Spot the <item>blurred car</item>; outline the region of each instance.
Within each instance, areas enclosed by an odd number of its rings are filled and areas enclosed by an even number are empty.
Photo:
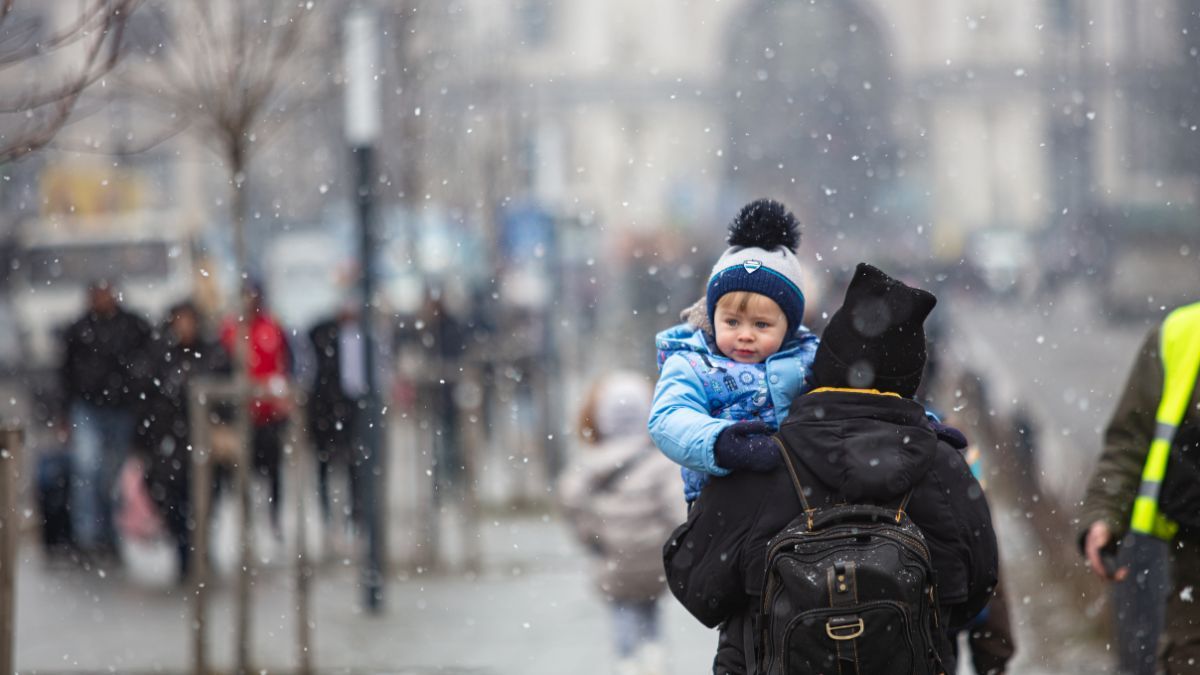
[[[1037,286],[1037,268],[1030,239],[1025,231],[1007,228],[995,228],[976,232],[970,238],[967,249],[967,261],[988,291],[998,295],[1023,295]]]
[[[1101,212],[1090,225],[1093,240],[1102,244],[1104,254],[1100,265],[1098,285],[1106,316],[1115,321],[1135,321],[1162,316],[1168,309],[1195,301],[1200,287],[1200,263],[1196,260],[1200,252],[1200,212],[1190,205],[1160,205],[1126,204]]]

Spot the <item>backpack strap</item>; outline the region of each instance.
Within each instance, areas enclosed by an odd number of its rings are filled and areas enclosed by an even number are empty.
[[[830,593],[830,606],[834,608],[850,607],[857,604],[857,585],[856,566],[853,561],[836,561],[833,565],[827,568],[827,583]]]
[[[758,632],[755,628],[757,623],[757,615],[751,611],[743,623],[743,657],[746,671],[746,675],[759,675],[758,662]]]
[[[772,438],[779,446],[781,456],[790,475],[794,488],[801,503],[807,519],[807,527],[811,530],[814,526],[814,515],[816,510],[811,507],[806,497],[797,472],[789,452],[786,446],[775,434]]]
[[[828,618],[825,625],[825,633],[833,642],[839,664],[844,660],[855,663],[857,673],[858,652],[856,639],[862,635],[865,629],[864,621],[856,611],[858,601],[856,564],[851,561],[843,562],[837,561],[826,569],[830,608],[846,610],[846,614],[835,615]]]
[[[911,498],[913,490],[911,488],[903,497],[897,509],[895,520],[898,525],[901,522],[902,518],[905,513],[905,510]]]
[[[787,447],[779,437],[776,435],[771,437],[778,445],[782,458],[791,478],[794,489],[801,503],[807,519],[807,526],[810,530],[814,528],[814,518],[816,511],[809,503],[806,496],[793,461]],[[894,516],[896,524],[900,523],[913,493],[911,488],[902,498]]]

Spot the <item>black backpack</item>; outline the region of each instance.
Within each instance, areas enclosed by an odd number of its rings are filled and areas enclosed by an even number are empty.
[[[765,580],[755,636],[756,672],[768,675],[939,675],[945,672],[935,647],[934,632],[939,630],[933,566],[924,536],[905,512],[910,492],[895,509],[860,504],[811,509],[790,455],[781,443],[780,451],[805,511],[768,542]]]

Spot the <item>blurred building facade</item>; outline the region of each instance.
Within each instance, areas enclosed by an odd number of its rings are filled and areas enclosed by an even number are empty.
[[[501,250],[503,208],[522,203],[596,224],[603,249],[620,257],[663,244],[652,233],[700,243],[703,258],[718,249],[720,228],[740,202],[766,193],[794,206],[820,250],[830,251],[842,237],[887,251],[954,261],[963,255],[975,233],[991,229],[1044,230],[1084,227],[1083,221],[1141,204],[1155,217],[1188,220],[1194,215],[1200,162],[1192,113],[1200,96],[1193,78],[1200,22],[1191,4],[1180,0],[924,1],[893,4],[882,0],[675,0],[659,2],[560,0],[399,0],[374,4],[388,33],[383,71],[385,119],[381,198],[415,213],[434,208],[440,220],[481,234],[485,253]],[[7,233],[21,216],[166,209],[190,230],[225,221],[227,180],[202,138],[181,135],[134,154],[154,133],[171,127],[119,86],[95,86],[53,149],[5,168],[0,200]],[[337,96],[326,95],[286,123],[285,140],[273,139],[250,166],[252,211],[263,231],[328,221],[331,202],[346,203],[349,188]],[[154,65],[181,34],[159,5],[145,5],[132,22],[122,80]],[[339,25],[322,26],[320,84],[300,84],[333,95],[340,80]],[[45,27],[68,22],[77,2],[17,3],[21,15]],[[31,76],[44,76],[56,66],[38,64]]]
[[[448,129],[458,143],[497,144],[511,192],[524,192],[565,208],[596,211],[614,229],[692,226],[714,231],[739,201],[762,192],[796,203],[811,231],[876,232],[924,241],[934,255],[949,260],[961,256],[972,232],[992,228],[1042,229],[1073,220],[1090,210],[1141,202],[1195,204],[1197,171],[1190,163],[1195,135],[1184,111],[1197,94],[1186,73],[1195,66],[1195,10],[1186,2],[1077,1],[959,2],[779,2],[763,0],[593,3],[567,0],[464,1],[456,4],[446,81],[467,87],[467,123]]]

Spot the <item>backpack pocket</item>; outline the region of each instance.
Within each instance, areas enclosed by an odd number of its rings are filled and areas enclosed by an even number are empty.
[[[915,651],[911,633],[912,621],[904,607],[896,601],[873,601],[849,607],[837,608],[828,607],[804,612],[793,618],[784,631],[784,643],[780,652],[785,660],[787,673],[819,675],[896,675],[927,672],[927,668],[913,662]]]

